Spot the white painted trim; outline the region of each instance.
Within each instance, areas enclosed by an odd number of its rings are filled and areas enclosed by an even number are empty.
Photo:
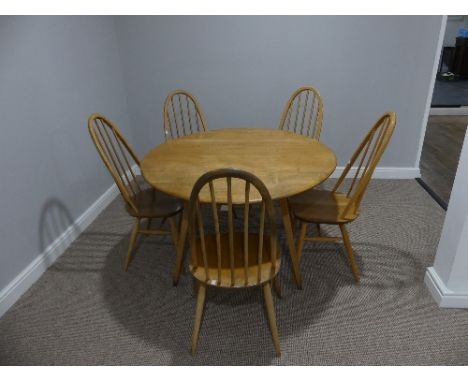
[[[455,107],[453,108],[431,108],[430,111],[430,115],[454,116],[461,115],[463,116],[468,115],[468,107]]]
[[[426,102],[426,106],[423,118],[418,150],[415,165],[415,167],[419,168],[422,149],[424,141],[430,109],[435,83],[440,56],[446,28],[447,20],[447,16],[443,15],[442,18],[441,27],[439,32],[439,36],[433,64],[432,76],[430,80]]]
[[[74,240],[85,230],[119,193],[117,186],[114,184],[109,188],[73,223],[38,256],[0,292],[0,317],[34,284],[47,269],[52,264],[60,257]]]
[[[413,167],[377,167],[374,172],[372,179],[412,179],[420,177],[420,169]],[[334,172],[331,176],[331,178],[338,178],[341,174],[344,169],[344,166],[338,166]],[[349,174],[352,178],[357,168],[353,166]]]
[[[0,317],[36,282],[47,269],[51,265],[64,253],[69,246],[97,217],[110,203],[119,193],[117,186],[113,184],[80,216],[57,238],[5,287],[0,292]],[[132,169],[135,174],[139,174],[139,168],[135,164]]]
[[[468,308],[468,290],[466,294],[462,294],[456,293],[447,288],[444,282],[441,280],[436,271],[433,267],[427,268],[424,280],[427,287],[429,291],[438,304],[440,308]]]

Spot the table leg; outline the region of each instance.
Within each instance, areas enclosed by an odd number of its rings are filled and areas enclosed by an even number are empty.
[[[178,283],[181,272],[183,262],[184,258],[184,252],[186,239],[188,226],[188,211],[189,203],[184,201],[184,208],[182,214],[181,222],[180,227],[180,231],[178,237],[176,252],[176,263],[175,268],[173,274],[173,284],[175,287]]]
[[[280,199],[280,207],[281,207],[283,223],[288,243],[292,264],[294,280],[298,289],[302,289],[302,278],[300,272],[299,265],[299,261],[296,250],[294,239],[293,229],[292,228],[288,202],[287,198]]]

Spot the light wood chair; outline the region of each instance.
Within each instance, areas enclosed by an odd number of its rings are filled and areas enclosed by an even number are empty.
[[[123,267],[126,272],[132,259],[134,247],[139,234],[152,235],[172,235],[173,241],[177,244],[177,227],[174,217],[182,211],[183,205],[180,201],[153,188],[140,176],[135,174],[133,164],[140,165],[140,161],[126,140],[115,125],[108,119],[101,114],[95,113],[88,118],[88,126],[89,132],[99,154],[114,180],[124,200],[126,209],[135,220],[131,234],[127,255]],[[151,229],[152,218],[161,218],[169,222],[170,230],[162,229]],[[146,227],[142,229],[141,224],[142,219],[146,219]]]
[[[319,141],[322,127],[323,115],[323,100],[318,90],[310,86],[298,88],[291,96],[285,106],[280,120],[279,127],[280,130],[284,130],[311,137]]]
[[[195,97],[190,93],[182,89],[178,89],[168,94],[165,100],[163,111],[165,140],[173,139],[198,132],[203,132],[208,130],[206,120],[199,104]]]
[[[264,184],[255,176],[244,171],[229,169],[221,169],[207,173],[198,179],[192,190],[189,207],[190,241],[191,252],[190,271],[193,276],[197,292],[197,299],[195,319],[192,341],[192,353],[195,353],[199,336],[207,286],[226,288],[241,288],[262,286],[269,324],[276,352],[280,356],[280,348],[271,288],[272,283],[278,295],[280,293],[277,275],[280,269],[280,255],[276,228],[274,207],[269,193]],[[231,182],[245,182],[245,197],[243,205],[244,212],[242,229],[235,233]],[[227,202],[228,210],[225,228],[221,228],[215,196],[221,194],[227,198],[222,200]],[[202,214],[199,201],[200,192],[206,192],[212,202],[204,205],[211,211],[208,215],[213,216],[211,225],[205,224]],[[258,220],[249,216],[253,205],[249,200],[254,200],[261,211]]]
[[[355,281],[359,283],[360,275],[357,267],[348,233],[345,225],[355,220],[359,215],[361,202],[373,173],[389,142],[396,124],[396,116],[394,112],[386,112],[372,127],[346,166],[340,177],[331,191],[325,190],[312,189],[288,199],[292,215],[301,222],[297,251],[300,260],[305,241],[338,241],[342,239],[346,248],[350,265]],[[327,224],[338,225],[341,231],[342,237],[321,236],[320,224]],[[316,223],[318,236],[307,236],[307,230],[309,223]],[[348,182],[343,182],[348,174],[354,174]]]

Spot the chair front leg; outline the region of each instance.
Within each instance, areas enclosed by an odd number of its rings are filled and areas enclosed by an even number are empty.
[[[299,237],[297,249],[297,253],[299,261],[299,263],[302,256],[303,248],[305,240],[308,225],[309,224],[305,222],[301,222],[301,225]]]
[[[346,228],[344,224],[340,224],[339,226],[342,234],[345,247],[347,251],[349,261],[353,275],[354,279],[355,279],[356,283],[360,283],[360,277],[358,268],[356,263],[348,233]]]
[[[273,300],[271,290],[271,285],[269,281],[263,285],[263,290],[264,300],[267,312],[267,315],[272,337],[275,349],[278,356],[281,355],[280,344],[277,326],[276,321],[276,317],[274,309]]]
[[[287,199],[280,199],[280,205],[282,214],[282,218],[287,240],[292,263],[293,275],[296,285],[298,289],[302,289],[302,279],[300,271],[298,258],[295,245],[294,239],[294,235],[292,230],[290,213]]]
[[[201,326],[202,319],[204,308],[206,292],[206,286],[203,284],[196,281],[199,285],[198,284],[197,300],[195,317],[193,333],[192,338],[192,346],[191,348],[192,354],[195,354],[197,346],[199,334]]]
[[[134,249],[140,225],[140,218],[135,218],[135,220],[133,228],[131,234],[128,250],[124,265],[124,271],[127,272],[130,263],[133,257],[133,249]]]
[[[171,233],[174,243],[175,246],[177,246],[178,240],[177,224],[176,223],[174,217],[169,217],[168,219],[170,227]]]

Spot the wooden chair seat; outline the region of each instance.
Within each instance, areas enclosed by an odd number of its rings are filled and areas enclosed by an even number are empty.
[[[134,223],[130,238],[127,255],[123,267],[126,272],[133,257],[133,251],[139,234],[150,235],[171,235],[176,244],[178,234],[174,215],[182,211],[183,207],[182,203],[176,199],[152,188],[141,175],[135,175],[136,170],[140,165],[140,161],[131,147],[119,130],[111,121],[101,114],[95,113],[88,118],[88,129],[92,140],[100,156],[115,182],[125,203],[125,207],[130,216],[134,217]],[[151,229],[152,218],[163,218],[160,229]],[[170,230],[161,228],[165,220],[169,222]],[[147,219],[146,228],[141,228],[141,219]]]
[[[347,207],[351,200],[343,193],[324,190],[311,189],[290,198],[289,197],[290,208],[293,215],[303,221],[328,224],[347,223],[357,218],[359,214],[346,211]]]
[[[138,214],[127,204],[125,204],[128,213],[132,216],[142,218],[156,218],[172,216],[182,211],[183,207],[183,203],[176,198],[150,187],[149,189],[143,182],[143,187],[141,191],[133,197],[133,201],[138,210]]]
[[[346,224],[356,219],[359,215],[360,204],[373,173],[389,142],[396,125],[396,114],[392,112],[387,112],[380,117],[366,135],[346,166],[332,190],[309,190],[288,199],[292,215],[292,219],[297,218],[301,223],[297,249],[298,258],[300,259],[305,241],[322,241],[326,242],[342,240],[346,249],[352,273],[356,282],[360,283],[360,276],[354,255]],[[341,237],[322,236],[319,224],[330,224],[339,226],[341,233]],[[318,236],[307,236],[307,230],[309,223],[316,223]],[[350,182],[343,181],[350,175]],[[343,189],[347,189],[344,194]]]
[[[276,353],[280,355],[280,345],[272,294],[272,285],[280,295],[280,289],[278,280],[280,267],[280,248],[278,241],[275,212],[270,193],[263,182],[253,174],[238,169],[218,169],[202,175],[195,183],[191,193],[188,211],[188,219],[190,223],[190,246],[191,250],[190,271],[193,277],[197,298],[194,327],[192,338],[192,355],[196,352],[204,308],[207,287],[241,288],[258,286],[262,288],[269,324]],[[234,226],[232,188],[232,180],[245,182],[243,225],[241,232]],[[211,201],[205,204],[211,205],[211,222],[207,224],[202,212],[209,213],[209,207],[202,211],[200,197],[203,188],[209,192]],[[220,219],[216,194],[220,189],[226,192],[226,197],[220,200],[227,200],[227,219]],[[250,213],[250,209],[254,203],[250,202],[251,189],[261,196],[260,208],[259,216]],[[258,220],[260,224],[248,224],[253,220]]]
[[[200,238],[195,240],[195,246],[192,253],[195,257],[197,266],[190,265],[190,270],[195,278],[201,282],[211,285],[230,288],[252,286],[257,286],[273,279],[280,269],[280,257],[278,252],[276,256],[276,266],[272,267],[270,240],[270,236],[266,235],[263,236],[263,240],[262,263],[258,264],[259,234],[249,233],[248,238],[248,256],[247,279],[245,278],[244,255],[244,248],[243,243],[244,237],[244,233],[240,232],[233,233],[234,255],[234,285],[232,281],[229,259],[227,256],[221,258],[221,266],[220,275],[218,272],[218,264],[216,234],[205,235],[204,240],[207,257],[208,281],[206,277],[206,271],[203,260],[203,253],[201,248],[202,242]],[[229,236],[226,232],[220,235],[221,252],[229,253]],[[260,279],[258,276],[260,271]]]

